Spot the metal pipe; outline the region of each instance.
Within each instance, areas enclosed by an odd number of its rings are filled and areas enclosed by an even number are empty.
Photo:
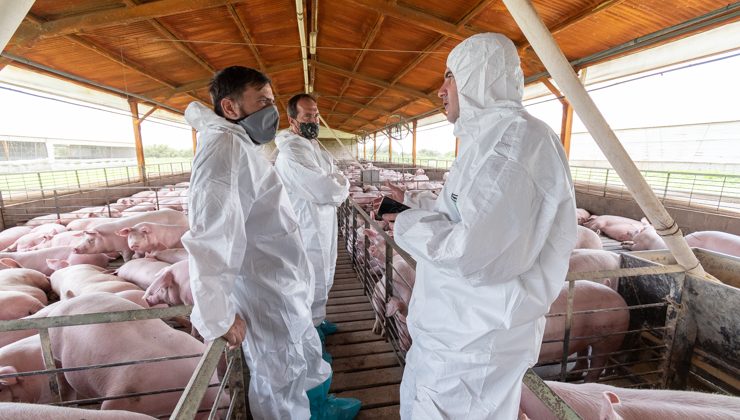
[[[0,56],[5,57],[19,63],[50,73],[75,81],[87,84],[101,89],[110,92],[117,94],[125,98],[136,98],[149,103],[159,106],[160,108],[168,110],[174,113],[182,115],[182,111],[162,103],[138,94],[122,90],[109,86],[81,77],[37,63],[11,53],[3,52]]]
[[[0,52],[3,51],[14,34],[31,8],[35,1],[36,0],[15,0],[11,1],[0,2]]]
[[[606,308],[590,310],[576,311],[573,312],[573,315],[577,315],[590,314],[604,312],[629,311],[635,309],[642,309],[667,306],[669,304],[666,302],[659,302],[661,303],[646,304],[623,307]],[[568,313],[555,313],[551,314],[545,314],[546,318],[566,316]]]
[[[305,93],[310,93],[309,86],[308,61],[306,35],[304,5],[304,0],[295,0],[296,14],[299,36],[303,70],[304,86]]]
[[[663,238],[679,264],[693,275],[710,280],[717,281],[713,277],[707,274],[685,240],[680,229],[647,183],[630,157],[581,83],[552,36],[529,0],[502,0],[539,57],[588,129],[604,154],[620,176],[638,204]]]
[[[208,384],[218,364],[219,360],[227,344],[223,338],[218,338],[208,344],[207,348],[196,369],[196,373],[191,378],[185,390],[181,396],[170,419],[177,420],[182,420],[194,418],[208,387]],[[218,405],[218,399],[214,404]]]
[[[528,368],[523,378],[523,384],[540,399],[543,403],[558,419],[569,420],[581,419],[581,417],[559,396],[552,391],[543,380],[538,377],[531,368]]]
[[[677,264],[668,265],[628,268],[623,268],[612,270],[595,271],[585,272],[569,272],[566,278],[566,281],[577,280],[592,280],[605,278],[618,277],[626,278],[629,277],[636,277],[646,275],[671,274],[685,272],[686,270],[681,266]]]

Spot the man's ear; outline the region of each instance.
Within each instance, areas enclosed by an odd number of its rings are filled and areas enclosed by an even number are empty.
[[[236,120],[240,118],[239,104],[231,98],[226,97],[221,99],[220,103],[221,107],[224,117],[230,120]]]

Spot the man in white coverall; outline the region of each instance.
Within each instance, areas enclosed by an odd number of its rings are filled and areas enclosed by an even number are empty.
[[[417,260],[416,283],[409,306],[408,327],[412,340],[401,387],[401,418],[406,420],[459,419],[516,419],[523,374],[537,360],[545,325],[545,314],[563,286],[568,267],[568,260],[576,239],[575,200],[566,157],[556,134],[544,123],[528,114],[522,106],[523,78],[515,45],[501,34],[478,34],[460,43],[448,56],[444,81],[439,93],[462,150],[438,199],[429,202],[433,207],[406,210],[397,217],[394,229],[396,242]]]
[[[257,146],[272,141],[277,130],[279,119],[269,78],[256,70],[234,65],[215,74],[210,87],[214,110],[193,101],[185,112],[186,120],[200,133],[190,181],[189,217],[190,231],[181,239],[190,256],[189,265],[194,306],[191,318],[193,324],[207,341],[223,336],[231,346],[242,345],[250,372],[249,398],[252,414],[258,419],[352,419],[359,409],[359,400],[337,399],[327,394],[331,377],[331,367],[321,359],[321,342],[312,324],[309,304],[312,269],[304,251],[296,218],[278,175]]]
[[[337,256],[337,208],[349,195],[349,181],[335,169],[330,155],[322,150],[317,140],[319,131],[319,113],[316,101],[310,94],[297,94],[290,99],[287,106],[287,111],[290,127],[279,133],[275,141],[279,152],[274,166],[282,180],[297,216],[308,257],[314,269],[315,285],[311,309],[314,326],[318,329],[320,337],[336,332],[336,325],[326,320],[326,305],[333,280]]]

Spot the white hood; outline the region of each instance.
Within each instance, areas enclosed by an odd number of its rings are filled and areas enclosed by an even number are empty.
[[[454,133],[461,140],[461,149],[466,150],[471,143],[483,138],[498,138],[487,134],[498,130],[493,124],[524,111],[521,103],[523,92],[523,76],[515,45],[502,34],[486,33],[475,35],[467,39],[454,48],[447,58],[447,66],[453,73],[457,87],[460,112],[460,116],[455,124]]]

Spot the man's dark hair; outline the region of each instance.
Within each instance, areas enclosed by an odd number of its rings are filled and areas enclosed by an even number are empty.
[[[287,113],[289,117],[295,119],[298,115],[297,103],[302,99],[307,98],[311,100],[315,103],[317,103],[316,98],[309,94],[305,93],[297,94],[290,98],[287,105]]]
[[[241,66],[231,66],[220,71],[215,74],[210,84],[209,89],[210,95],[214,105],[214,110],[217,115],[224,117],[220,102],[223,98],[227,98],[237,100],[248,86],[260,90],[266,85],[271,83],[271,79],[263,73],[255,69]]]

